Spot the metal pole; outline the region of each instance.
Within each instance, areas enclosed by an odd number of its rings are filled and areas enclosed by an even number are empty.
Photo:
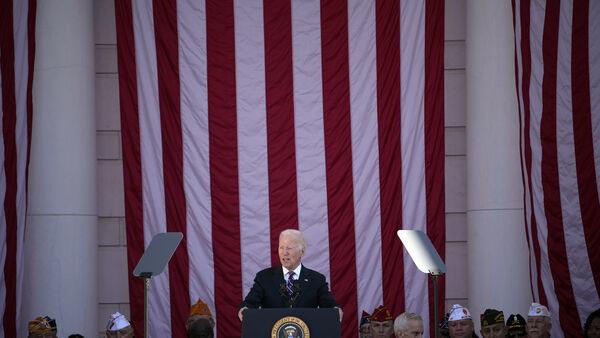
[[[148,330],[148,296],[150,285],[150,277],[144,277],[144,286],[145,284],[144,291],[144,338],[148,338],[149,337]]]
[[[433,283],[434,297],[434,322],[435,334],[435,338],[439,338],[439,332],[438,317],[439,313],[438,306],[438,284],[437,286],[438,279],[438,275],[434,274],[431,274],[432,279]]]

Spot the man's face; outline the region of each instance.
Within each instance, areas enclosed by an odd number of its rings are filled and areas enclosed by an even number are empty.
[[[600,318],[596,317],[598,318],[593,319],[592,322],[591,322],[587,332],[587,336],[590,338],[600,338]]]
[[[304,252],[299,243],[297,239],[293,236],[280,236],[279,241],[279,248],[278,250],[280,261],[283,267],[287,268],[289,270],[293,270],[299,265]]]
[[[472,320],[466,319],[465,320],[451,321],[448,323],[450,338],[460,337],[471,337],[473,333],[474,327]]]
[[[360,338],[372,338],[371,329],[371,325],[372,324],[368,323],[360,326]]]
[[[414,319],[412,319],[407,322],[407,328],[400,336],[400,337],[405,338],[420,338],[422,337],[424,332],[423,325],[422,321]]]
[[[377,321],[371,321],[371,327],[372,337],[375,338],[388,338],[393,337],[393,323],[392,319],[391,320],[381,322]]]
[[[481,328],[481,334],[483,338],[503,338],[505,337],[507,332],[506,327],[504,323],[496,323],[498,324],[494,324],[486,326]]]
[[[547,317],[537,316],[532,317],[527,317],[527,327],[528,337],[549,337],[550,326],[551,328],[550,322]]]

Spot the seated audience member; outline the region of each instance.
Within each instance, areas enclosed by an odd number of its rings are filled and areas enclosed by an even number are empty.
[[[597,309],[588,316],[585,323],[584,328],[584,338],[600,338],[600,309]]]
[[[449,313],[446,313],[443,320],[441,320],[438,324],[439,333],[440,337],[444,338],[448,338],[449,336],[449,332],[448,323]]]
[[[474,326],[470,312],[467,308],[462,306],[458,304],[454,304],[450,312],[448,320],[449,335],[451,338],[460,337],[478,337],[474,332]]]
[[[190,314],[186,323],[187,337],[190,338],[210,338],[214,337],[214,330],[215,322],[212,316],[211,312],[206,303],[199,299],[195,304],[193,304],[190,310]]]
[[[200,318],[191,323],[187,329],[187,338],[214,338],[214,333],[213,328],[209,320],[205,318]]]
[[[424,332],[423,321],[421,317],[417,314],[409,312],[404,312],[397,317],[394,322],[394,333],[396,338],[417,338],[422,337]]]
[[[527,318],[527,329],[528,337],[539,337],[543,338],[550,337],[551,323],[550,318],[550,314],[546,306],[542,305],[538,303],[532,303],[529,310]]]
[[[127,319],[123,314],[117,312],[112,314],[107,324],[106,337],[109,338],[129,338],[134,337],[134,331],[132,327]]]
[[[526,327],[526,322],[524,318],[519,314],[511,314],[508,318],[506,323],[507,331],[507,338],[525,337],[527,336]]]
[[[43,317],[37,317],[28,323],[28,338],[57,338],[57,326],[55,320],[47,316]]]
[[[507,332],[504,320],[504,316],[503,312],[495,309],[486,309],[483,314],[480,315],[481,328],[480,332],[483,338],[503,338],[506,336]]]
[[[359,329],[360,333],[359,334],[359,338],[372,338],[370,321],[371,315],[365,311],[363,310],[360,321]]]
[[[393,322],[394,318],[391,314],[389,310],[384,306],[378,306],[373,312],[371,316],[371,333],[373,338],[389,338],[394,336],[393,329]]]

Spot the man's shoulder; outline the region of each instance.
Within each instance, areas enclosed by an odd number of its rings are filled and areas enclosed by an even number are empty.
[[[302,268],[301,275],[304,275],[311,276],[314,278],[320,278],[325,279],[325,276],[319,272],[308,268],[303,265]]]

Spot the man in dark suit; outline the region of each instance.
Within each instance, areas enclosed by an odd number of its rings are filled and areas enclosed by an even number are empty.
[[[248,308],[272,308],[285,307],[314,308],[318,307],[329,308],[335,307],[339,309],[341,321],[342,313],[330,292],[324,275],[305,267],[300,263],[306,249],[306,243],[301,231],[289,229],[283,231],[279,237],[279,246],[278,250],[281,266],[268,268],[258,272],[254,280],[254,284],[241,305],[238,313],[239,319],[243,320],[243,311]]]

